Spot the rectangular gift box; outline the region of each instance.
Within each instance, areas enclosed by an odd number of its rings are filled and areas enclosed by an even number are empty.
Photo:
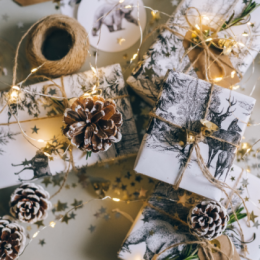
[[[255,99],[233,91],[214,85],[212,95],[210,97],[211,84],[205,81],[188,76],[188,75],[170,70],[167,74],[158,98],[157,104],[153,111],[155,115],[171,123],[179,126],[184,129],[198,133],[201,127],[200,120],[204,118],[208,102],[209,102],[208,113],[206,119],[218,126],[219,130],[212,134],[213,136],[230,143],[225,143],[207,136],[203,141],[198,143],[201,155],[211,174],[217,179],[221,181],[225,181],[227,177],[235,156],[236,146],[229,144],[239,145],[245,130],[255,103]],[[156,118],[151,119],[150,127],[144,137],[139,150],[134,168],[136,172],[147,175],[151,177],[171,184],[175,183],[182,169],[186,164],[189,157],[190,151],[192,145],[180,146],[181,136],[182,130]],[[195,150],[193,150],[190,161],[184,173],[180,186],[182,188],[209,198],[217,200],[221,197],[221,192],[217,187],[209,182],[203,174],[198,164]]]
[[[54,102],[48,97],[45,98],[38,95],[33,95],[25,91],[29,91],[41,93],[58,97],[62,96],[60,89],[55,85],[64,86],[65,93],[68,98],[79,97],[92,88],[97,83],[92,71],[80,73],[24,87],[24,90],[19,94],[18,113],[15,114],[19,119],[22,128],[25,133],[34,140],[29,139],[30,144],[21,133],[21,130],[14,117],[10,112],[9,107],[5,106],[6,102],[6,92],[0,92],[1,97],[0,102],[0,111],[4,108],[0,116],[0,163],[1,167],[0,174],[0,188],[6,187],[19,184],[19,180],[27,180],[44,176],[53,175],[64,172],[68,164],[70,153],[64,153],[68,147],[68,140],[62,135],[63,120],[63,116],[58,116],[62,113],[59,106],[59,102]],[[76,167],[90,166],[100,162],[107,162],[111,160],[118,159],[133,155],[137,153],[139,146],[137,131],[130,102],[126,88],[120,65],[116,64],[98,70],[100,84],[99,88],[103,90],[104,99],[120,97],[115,100],[118,109],[123,115],[123,124],[121,128],[122,135],[122,139],[119,143],[114,143],[107,152],[93,153],[87,158],[85,153],[78,149],[73,149],[73,157]],[[43,147],[47,148],[48,154],[52,154],[49,158],[41,153],[37,152],[37,148]],[[10,105],[14,114],[17,108],[16,104]],[[41,139],[49,141],[46,143],[41,143],[37,141]]]
[[[182,189],[174,190],[172,186],[168,184],[160,182],[153,193],[148,200],[148,204],[145,204],[138,214],[119,251],[119,258],[125,260],[139,259],[152,260],[155,255],[158,254],[172,245],[182,242],[187,242],[193,239],[189,234],[188,228],[175,219],[170,216],[179,217],[181,220],[186,221],[190,209],[198,203],[197,201],[203,200],[203,197],[197,195],[189,192]],[[229,177],[228,184],[241,191],[241,197],[246,198],[246,204],[251,214],[250,227],[247,227],[246,218],[238,220],[241,226],[243,231],[248,252],[246,255],[247,259],[253,260],[258,259],[260,250],[259,245],[260,234],[259,223],[260,212],[259,203],[260,196],[258,191],[260,184],[260,180],[255,176],[244,171],[240,178],[241,168],[237,166],[232,166],[232,178]],[[235,247],[235,256],[232,260],[240,259],[238,254],[243,254],[242,249],[241,238],[239,235],[238,224],[235,222],[225,230],[224,235],[229,236]],[[175,257],[185,253],[183,245],[167,250],[157,258],[157,260],[168,259],[175,259]],[[222,251],[223,249],[228,255],[231,251],[230,247],[223,248],[229,245],[228,239],[224,240],[225,236],[221,236],[216,239],[220,241]],[[241,206],[241,202],[235,195],[232,202],[235,209]],[[223,260],[227,258],[214,255],[214,259]],[[204,259],[200,251],[199,256],[200,260]],[[232,212],[229,207],[228,214],[231,216]],[[225,204],[224,196],[222,203]],[[176,259],[187,259],[185,257]]]
[[[156,103],[160,88],[161,83],[168,69],[171,69],[204,79],[205,57],[201,57],[193,66],[192,64],[198,56],[198,48],[189,52],[186,56],[184,55],[189,45],[179,34],[186,38],[191,36],[191,29],[186,20],[184,14],[188,9],[187,16],[193,26],[199,23],[198,14],[196,10],[187,8],[196,7],[202,17],[202,24],[206,24],[210,28],[216,28],[230,17],[234,10],[236,18],[242,12],[249,1],[240,0],[235,4],[236,0],[220,0],[216,1],[208,0],[182,0],[174,13],[166,25],[176,32],[175,34],[166,29],[160,34],[155,42],[149,49],[131,75],[126,81],[134,90],[139,95],[146,101],[152,105]],[[235,48],[236,54],[221,57],[231,65],[243,76],[255,58],[260,49],[259,32],[260,20],[259,22],[260,8],[258,8],[250,14],[250,25],[245,22],[241,25],[232,27],[232,28],[218,34],[219,38],[225,38],[234,37],[239,44],[239,48]],[[231,76],[232,69],[228,66],[224,65],[227,75],[219,83],[220,86],[230,87],[234,82]],[[219,78],[218,74],[223,75],[215,70],[220,68],[211,66],[213,78]],[[260,4],[260,0],[254,1]],[[247,33],[249,37],[245,37]],[[235,76],[237,82],[238,78]]]
[[[196,254],[198,253],[200,260],[206,259],[202,253],[202,251],[196,252],[197,245],[189,246],[181,245],[174,247],[170,247],[178,243],[194,241],[198,240],[189,233],[189,228],[176,219],[179,219],[187,223],[187,219],[190,209],[199,203],[204,198],[186,191],[182,189],[174,190],[172,186],[168,184],[159,182],[154,192],[150,197],[147,204],[141,209],[130,230],[127,235],[118,254],[120,259],[126,260],[139,259],[151,260],[180,259],[187,259],[192,253]],[[228,255],[230,255],[232,251],[232,247],[225,236],[221,236],[216,238],[221,245],[221,250]],[[214,255],[214,259],[225,260],[226,258],[216,253]],[[233,260],[238,260],[240,257],[235,249],[235,254]],[[190,254],[186,254],[190,251]]]

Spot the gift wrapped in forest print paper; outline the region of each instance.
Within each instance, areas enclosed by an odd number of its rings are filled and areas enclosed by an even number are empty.
[[[168,248],[175,244],[183,242],[193,241],[197,239],[192,237],[187,227],[174,218],[179,218],[185,222],[191,208],[204,198],[195,194],[181,189],[175,190],[171,185],[160,182],[156,187],[153,193],[140,211],[126,237],[119,252],[119,258],[125,260],[138,259],[151,260],[155,258],[159,260],[174,259],[178,260],[187,259],[198,259],[202,260],[206,259],[202,254],[201,250],[197,251],[197,245],[186,246],[182,245],[176,247]],[[250,215],[250,221],[248,226],[246,210],[244,208],[240,199],[234,195],[232,199],[232,203],[239,220],[244,236],[244,244],[242,241],[238,224],[230,207],[228,207],[229,222],[223,235],[212,241],[219,249],[225,250],[226,255],[231,255],[232,248],[227,237],[232,241],[235,250],[233,259],[240,259],[239,255],[243,254],[248,259],[258,259],[260,252],[259,243],[260,231],[259,227],[260,223],[259,196],[258,188],[260,184],[260,180],[252,174],[248,173],[237,166],[232,166],[231,175],[227,182],[232,188],[236,188],[244,199]],[[227,259],[220,254],[214,254],[214,259],[218,260]],[[221,200],[222,205],[225,206],[227,201],[224,196]],[[231,195],[231,191],[227,190],[228,194]],[[188,258],[193,254],[194,258]]]
[[[0,172],[0,188],[18,184],[22,181],[63,173],[68,169],[72,155],[75,167],[79,168],[89,166],[101,162],[108,162],[113,159],[118,159],[137,154],[139,144],[135,122],[120,65],[117,64],[98,69],[99,81],[99,87],[102,91],[102,96],[106,99],[113,98],[118,110],[122,113],[123,119],[123,124],[121,127],[122,138],[120,142],[114,143],[106,152],[92,153],[88,153],[84,152],[79,149],[74,149],[70,152],[71,145],[68,140],[63,134],[64,125],[63,120],[62,100],[57,99],[57,97],[62,97],[61,89],[56,86],[63,86],[67,98],[72,98],[79,97],[91,89],[96,83],[96,79],[91,71],[76,74],[24,87],[24,91],[19,92],[19,101],[6,106],[6,92],[1,92],[0,109],[3,110],[0,116],[0,162],[3,166]],[[37,92],[53,97],[53,98],[31,94]],[[21,131],[30,137],[28,141]],[[18,117],[21,126],[16,122]],[[42,141],[47,139],[47,143]]]
[[[225,182],[234,159],[236,150],[240,143],[248,122],[255,103],[255,99],[190,76],[170,70],[166,75],[158,100],[157,104],[153,111],[151,122],[149,128],[144,136],[136,161],[134,168],[136,172],[141,173],[162,181],[175,185],[182,171],[183,175],[179,187],[209,198],[217,200],[221,197],[221,190],[207,180],[204,175],[199,164],[197,149],[204,162],[203,163],[213,177],[220,181]],[[196,135],[200,134],[202,127],[201,122],[205,119],[219,129],[208,136],[203,134],[198,142],[195,150],[193,142],[188,142],[186,134],[190,132],[195,133],[195,137],[191,134],[193,141],[197,138]]]
[[[156,103],[158,95],[160,91],[160,86],[168,69],[172,69],[196,77],[209,81],[215,79],[218,85],[229,88],[235,86],[238,81],[242,78],[249,67],[252,63],[260,49],[259,32],[259,20],[260,8],[252,8],[260,2],[260,1],[226,0],[202,0],[198,1],[194,0],[182,0],[173,14],[162,30],[154,44],[149,49],[133,71],[127,82],[134,90],[138,94],[146,101],[152,105]],[[194,48],[197,43],[197,39],[196,34],[200,34],[200,30],[207,32],[204,38],[206,45],[211,38],[215,41],[209,48],[210,54],[202,53],[207,49],[202,46]],[[229,20],[230,17],[232,21],[236,21],[225,26],[225,21]],[[217,35],[210,35],[217,29],[221,30]],[[224,44],[220,49],[214,47],[218,44]],[[221,54],[224,45],[229,47]],[[207,58],[211,55],[215,55],[210,57],[210,64]],[[233,20],[244,17],[242,20]],[[246,15],[248,11],[251,15]],[[228,25],[232,27],[227,29]],[[217,62],[219,58],[220,63]]]

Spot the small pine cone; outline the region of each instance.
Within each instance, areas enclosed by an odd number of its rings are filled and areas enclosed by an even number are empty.
[[[226,210],[220,203],[213,201],[203,201],[195,207],[191,209],[188,218],[188,224],[190,228],[191,233],[197,236],[210,240],[214,239],[222,234],[226,228],[228,220],[229,222],[229,217]]]
[[[34,223],[38,221],[43,220],[48,216],[47,211],[51,208],[52,204],[49,200],[50,196],[48,192],[44,190],[41,186],[36,185],[33,183],[25,183],[18,187],[11,196],[10,207],[10,213],[16,218],[25,223]]]
[[[82,96],[75,101],[72,105],[71,108],[67,108],[64,114],[64,120],[66,124],[64,131],[65,136],[69,138],[72,144],[78,148],[84,151],[93,151],[91,152],[107,151],[113,143],[119,142],[121,140],[122,136],[120,131],[120,127],[123,122],[122,115],[116,108],[116,103],[112,100],[104,100],[101,96],[86,97]]]
[[[3,260],[13,260],[17,259],[24,249],[26,241],[26,235],[25,231],[23,227],[16,223],[12,223],[11,219],[6,218],[2,217],[4,218],[0,218],[0,259]]]

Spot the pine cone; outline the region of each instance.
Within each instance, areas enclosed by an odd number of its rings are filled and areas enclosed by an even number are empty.
[[[112,144],[120,141],[122,137],[120,130],[120,126],[123,124],[122,115],[116,108],[116,103],[112,100],[104,100],[101,96],[86,97],[82,97],[78,98],[72,105],[71,108],[67,108],[64,114],[64,120],[67,125],[64,130],[64,134],[70,139],[72,144],[78,148],[84,151],[94,151],[92,152],[107,151]]]
[[[3,260],[13,260],[17,259],[19,255],[23,252],[25,246],[26,240],[26,236],[24,228],[18,224],[14,223],[12,223],[9,219],[1,218],[0,219],[0,259]]]
[[[195,235],[206,239],[211,240],[221,235],[225,229],[229,220],[229,217],[226,210],[220,203],[213,201],[203,201],[195,207],[191,209],[188,218],[188,224],[190,228],[191,233]]]
[[[44,219],[48,216],[47,211],[50,209],[52,205],[49,199],[50,196],[48,192],[44,190],[41,186],[36,185],[32,183],[25,183],[18,187],[11,196],[10,207],[10,213],[16,218],[25,223],[34,223]]]

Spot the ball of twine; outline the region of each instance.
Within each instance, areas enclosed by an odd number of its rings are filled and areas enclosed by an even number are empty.
[[[73,73],[79,69],[84,63],[88,53],[89,47],[89,42],[88,35],[84,27],[79,24],[77,20],[64,15],[55,14],[57,15],[51,15],[44,18],[33,26],[28,35],[28,39],[26,49],[26,54],[29,61],[32,67],[37,67],[44,64],[38,71],[44,75],[58,77],[63,75],[67,75]],[[44,56],[43,51],[43,45],[47,37],[57,30],[66,31],[71,38],[71,44],[70,48],[68,52],[65,56],[58,60],[49,60]]]

